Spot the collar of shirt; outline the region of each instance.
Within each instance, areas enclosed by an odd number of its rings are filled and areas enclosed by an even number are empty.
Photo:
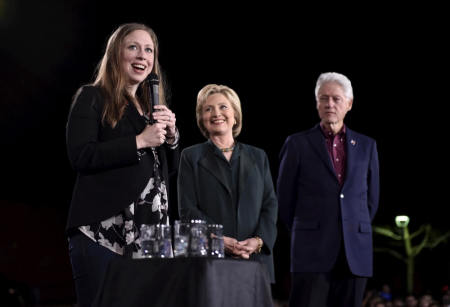
[[[328,130],[322,123],[320,123],[320,127],[323,134],[326,138],[331,138],[331,140],[335,136],[332,131]],[[341,137],[345,136],[346,132],[346,128],[345,124],[344,124],[340,131],[335,135]]]

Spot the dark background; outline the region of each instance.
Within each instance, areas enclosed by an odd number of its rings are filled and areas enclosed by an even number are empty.
[[[447,206],[446,153],[445,145],[448,141],[444,126],[447,118],[448,54],[446,26],[440,8],[375,6],[345,8],[341,6],[296,7],[282,4],[244,6],[230,3],[200,6],[129,1],[114,4],[104,1],[16,1],[0,0],[0,113],[1,171],[0,274],[2,289],[14,289],[35,301],[48,302],[73,302],[74,296],[64,228],[75,175],[68,162],[65,146],[65,126],[72,97],[80,86],[92,81],[95,68],[103,53],[107,38],[118,25],[127,22],[144,22],[156,31],[160,44],[160,60],[171,89],[171,108],[176,114],[183,147],[204,141],[195,123],[195,106],[197,91],[208,83],[226,84],[236,90],[241,99],[243,112],[243,131],[237,140],[263,148],[268,154],[275,184],[278,170],[278,153],[286,137],[295,132],[309,128],[318,122],[314,96],[315,81],[321,72],[336,71],[348,76],[354,87],[354,107],[345,120],[348,127],[377,139],[381,174],[381,203],[374,224],[393,226],[394,215],[406,214],[411,217],[410,230],[415,231],[421,224],[430,223],[440,231],[448,231],[448,214],[443,213]],[[450,279],[449,244],[442,244],[432,250],[425,250],[416,259],[416,293],[429,290],[436,294]],[[375,287],[388,282],[399,294],[404,288],[404,264],[386,255],[375,254],[375,274],[369,285]],[[289,238],[280,224],[275,251],[277,282],[272,292],[278,299],[286,299],[288,294]],[[380,247],[388,242],[377,238]]]

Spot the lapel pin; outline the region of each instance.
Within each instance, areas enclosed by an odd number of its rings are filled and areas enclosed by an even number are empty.
[[[354,146],[356,145],[356,141],[353,139],[349,142]]]

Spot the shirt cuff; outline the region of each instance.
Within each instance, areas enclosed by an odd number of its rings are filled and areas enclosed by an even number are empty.
[[[178,147],[180,136],[180,135],[179,131],[177,127],[175,127],[175,134],[173,138],[167,139],[166,138],[166,143],[169,147],[170,149],[174,149]],[[172,143],[168,143],[168,140],[173,140],[173,142]]]

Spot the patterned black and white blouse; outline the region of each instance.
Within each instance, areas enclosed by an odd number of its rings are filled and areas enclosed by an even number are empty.
[[[137,201],[132,203],[118,214],[103,221],[81,226],[78,228],[81,232],[94,241],[118,254],[134,258],[141,258],[141,250],[139,234],[139,224],[135,221],[144,221],[149,224],[165,224],[169,225],[167,188],[166,183],[162,178],[162,171],[157,152],[153,147],[151,151],[154,157],[154,171],[146,186],[140,195]],[[169,148],[174,149],[178,146],[179,134],[177,129],[175,140]],[[140,151],[139,155],[143,155]]]

